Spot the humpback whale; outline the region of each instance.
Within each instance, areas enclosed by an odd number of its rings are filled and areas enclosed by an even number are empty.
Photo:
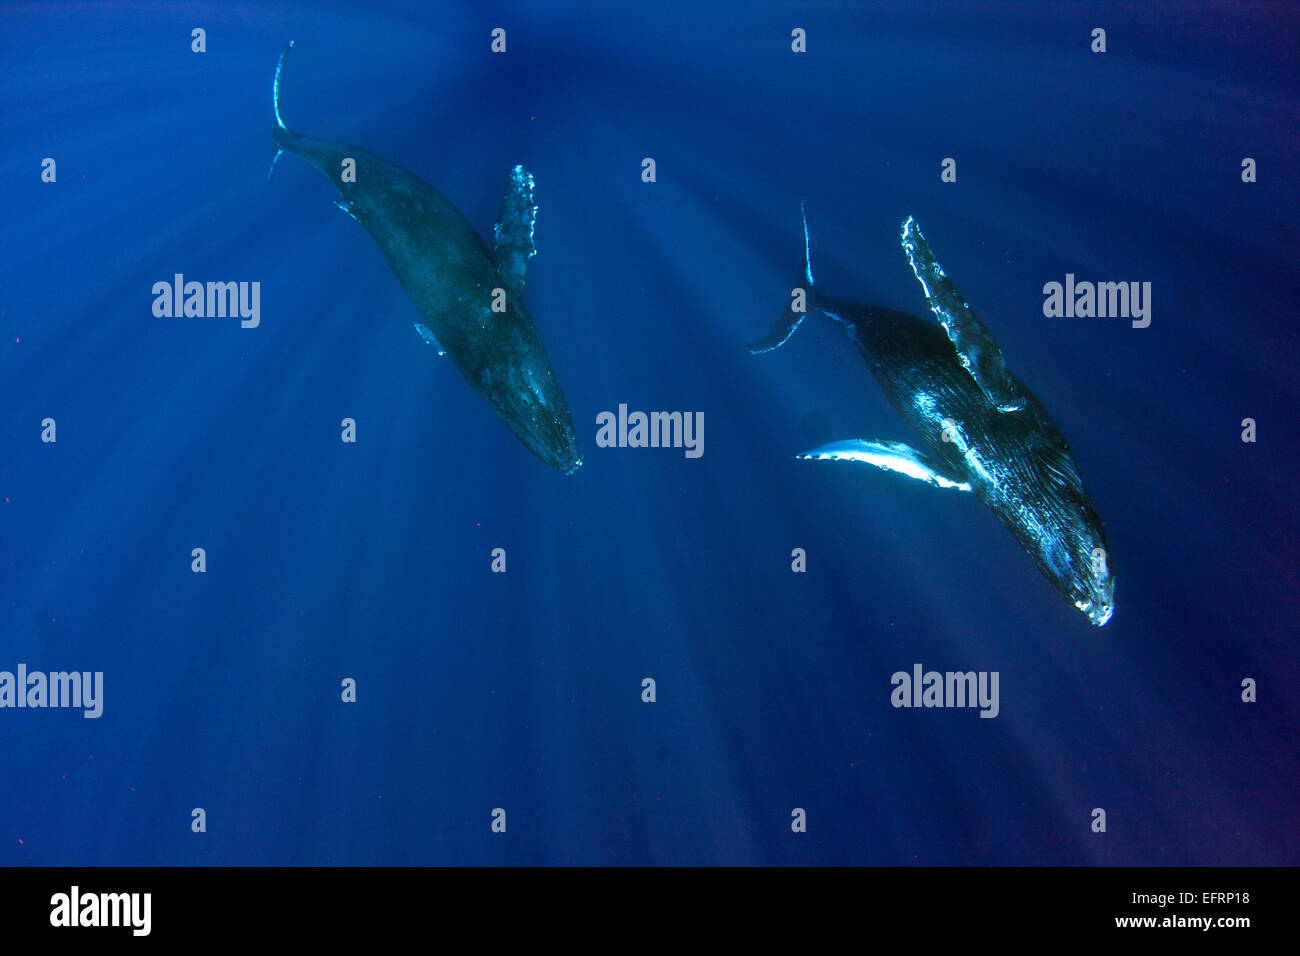
[[[891,440],[839,440],[796,456],[800,459],[850,461],[868,464],[951,490],[973,493],[995,513],[1054,587],[1098,628],[1107,624],[1114,611],[1114,575],[1102,524],[1081,479],[1067,441],[1036,396],[1008,369],[996,341],[943,271],[912,216],[902,223],[901,246],[930,306],[934,321],[895,310],[837,301],[823,295],[814,284],[805,209],[803,297],[794,289],[792,299],[767,336],[748,347],[755,354],[773,350],[788,340],[810,309],[837,320],[855,343],[889,402],[922,437],[925,451]]]
[[[294,153],[319,169],[342,194],[335,203],[369,231],[420,316],[414,327],[421,338],[449,357],[472,388],[489,402],[508,427],[538,459],[568,475],[582,465],[571,415],[539,334],[521,299],[527,263],[534,253],[533,236],[536,207],[533,203],[534,178],[519,164],[511,170],[491,249],[454,205],[430,185],[407,170],[355,146],[299,134],[286,127],[280,115],[281,76],[292,41],[282,51],[274,76],[272,138],[275,149],[267,178],[269,182],[282,152]]]

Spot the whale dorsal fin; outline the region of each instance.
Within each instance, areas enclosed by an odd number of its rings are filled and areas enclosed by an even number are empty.
[[[915,275],[921,283],[932,312],[942,325],[956,350],[959,359],[989,400],[1002,412],[1020,411],[1026,406],[1026,400],[1018,384],[1010,375],[999,347],[989,331],[948,278],[934,256],[914,219],[909,216],[902,226],[902,245]]]
[[[537,208],[533,201],[534,177],[521,165],[517,165],[511,170],[494,233],[494,260],[509,293],[516,296],[522,292],[528,261],[535,253],[533,237]]]
[[[970,484],[950,474],[933,458],[901,442],[887,441],[847,440],[827,444],[795,457],[804,460],[844,460],[860,462],[930,483],[937,487],[969,492],[973,489]]]

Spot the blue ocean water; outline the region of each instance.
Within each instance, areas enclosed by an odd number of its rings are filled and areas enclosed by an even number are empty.
[[[0,5],[0,235],[0,669],[103,671],[103,716],[53,709],[0,709],[0,864],[1298,864],[1297,435],[1297,12],[1286,4],[724,3],[48,4]],[[831,296],[924,314],[925,302],[898,245],[899,222],[916,215],[942,264],[1067,436],[1106,529],[1117,579],[1115,620],[1099,631],[1062,600],[979,502],[857,465],[794,461],[793,454],[839,437],[914,440],[838,326],[814,315],[779,352],[748,355],[798,282],[805,200],[817,281]],[[337,192],[297,156],[285,155],[269,185],[272,70],[292,37],[281,107],[292,129],[363,146],[433,183],[489,238],[511,165],[534,172],[540,213],[525,297],[573,411],[586,464],[568,477],[537,462],[454,370],[411,331],[417,314],[366,231],[330,205]],[[705,452],[595,447],[596,415],[619,407],[703,412]],[[151,286],[174,276],[261,283],[261,322],[153,316]],[[925,669],[999,672],[1000,713],[891,707],[892,673]],[[1151,320],[1043,317],[1043,284],[1065,278],[1152,282]],[[792,549],[806,550],[807,573],[791,573]],[[1241,181],[1242,158],[1257,161],[1258,182]],[[342,419],[355,419],[358,441],[340,441]]]

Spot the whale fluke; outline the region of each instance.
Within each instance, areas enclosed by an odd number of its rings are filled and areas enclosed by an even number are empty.
[[[747,346],[748,351],[752,354],[759,354],[774,350],[782,345],[790,338],[806,316],[806,311],[795,311],[793,295],[769,332],[761,339]],[[810,241],[806,215],[806,202],[801,202],[801,213],[803,225],[804,250],[803,278],[805,293],[805,308],[807,308],[816,293],[810,259]]]
[[[785,310],[777,319],[769,333],[759,340],[746,346],[750,354],[760,354],[777,349],[790,338],[806,316],[806,312],[795,312],[792,303],[787,303]]]
[[[281,87],[281,80],[283,69],[288,52],[294,45],[294,41],[290,40],[282,51],[275,71],[273,85],[273,109],[276,126],[280,129],[287,129],[282,119],[279,108]],[[271,182],[279,158],[284,150],[276,143],[274,147],[274,151],[267,175],[267,183]]]

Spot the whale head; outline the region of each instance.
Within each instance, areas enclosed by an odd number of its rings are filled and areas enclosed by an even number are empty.
[[[1040,479],[1024,527],[1028,534],[1021,542],[1043,572],[1063,596],[1095,626],[1104,627],[1113,616],[1115,579],[1110,552],[1101,522],[1067,452],[1058,449],[1058,454],[1041,459],[1042,469],[1037,469]]]
[[[1114,574],[1110,567],[1110,557],[1103,538],[1099,536],[1090,541],[1082,539],[1087,562],[1074,585],[1072,597],[1075,607],[1086,615],[1094,626],[1102,627],[1108,623],[1114,612]]]
[[[569,408],[553,371],[543,352],[536,351],[514,356],[517,360],[481,370],[477,389],[487,398],[498,414],[516,436],[538,459],[565,474],[571,474],[582,465],[576,433]]]

